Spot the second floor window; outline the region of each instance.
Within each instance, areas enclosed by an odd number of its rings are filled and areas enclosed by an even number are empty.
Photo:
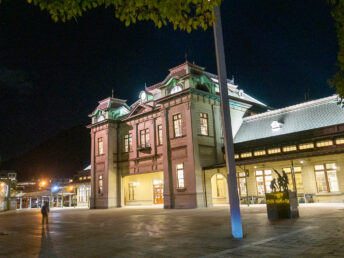
[[[98,155],[100,155],[104,154],[103,142],[103,138],[101,137],[100,136],[97,140],[97,147]]]
[[[132,134],[127,134],[126,136],[125,134],[124,141],[124,152],[128,152],[132,150]]]
[[[173,119],[174,133],[174,137],[178,137],[182,136],[182,123],[181,114],[175,114],[177,115],[173,115]]]
[[[162,125],[158,125],[157,129],[158,131],[158,145],[162,145],[163,141],[163,138]]]
[[[143,148],[150,147],[149,138],[149,129],[147,128],[148,129],[141,130],[140,133],[140,147]]]
[[[209,135],[208,128],[208,114],[204,113],[200,113],[200,123],[201,135]]]

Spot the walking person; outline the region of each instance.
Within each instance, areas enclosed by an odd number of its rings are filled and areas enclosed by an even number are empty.
[[[48,214],[50,210],[49,207],[48,202],[45,202],[41,209],[42,217],[42,225],[44,225],[44,221],[45,221],[47,225],[48,223]]]

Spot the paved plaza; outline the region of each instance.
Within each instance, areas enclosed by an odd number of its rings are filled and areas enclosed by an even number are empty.
[[[242,206],[242,213],[245,238],[237,241],[231,237],[228,206],[221,206],[205,209],[175,210],[166,210],[159,208],[141,207],[104,210],[71,209],[53,210],[50,214],[48,228],[42,227],[40,211],[36,210],[15,211],[0,213],[0,257],[307,257],[344,257],[344,208],[343,204],[312,204],[300,206],[300,219],[269,222],[267,218],[265,206]]]

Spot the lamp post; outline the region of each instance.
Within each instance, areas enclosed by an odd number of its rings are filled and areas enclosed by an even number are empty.
[[[237,188],[236,168],[234,156],[234,148],[232,131],[230,114],[227,81],[227,76],[223,40],[221,18],[220,11],[220,7],[216,6],[214,9],[215,22],[213,24],[217,64],[220,98],[222,121],[224,137],[226,164],[227,170],[229,171],[228,178],[228,187],[230,203],[230,214],[231,218],[232,234],[234,238],[243,238],[243,234],[241,218],[239,198]]]

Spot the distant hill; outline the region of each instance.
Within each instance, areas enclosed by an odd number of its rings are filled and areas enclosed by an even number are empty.
[[[17,171],[19,179],[22,180],[34,178],[68,177],[72,176],[77,172],[90,164],[90,132],[84,125],[80,125],[61,132],[38,145],[29,151],[13,159],[3,162],[1,169],[11,169]]]

